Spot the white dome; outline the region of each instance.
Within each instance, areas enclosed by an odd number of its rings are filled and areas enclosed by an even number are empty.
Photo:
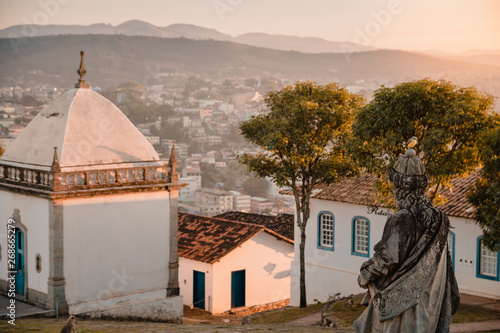
[[[49,104],[36,116],[16,139],[9,146],[1,158],[2,164],[6,164],[25,168],[50,171],[54,156],[54,147],[57,147],[58,158],[62,172],[147,166],[157,166],[161,165],[158,154],[149,142],[142,134],[114,104],[99,94],[90,89],[81,88],[70,90]]]

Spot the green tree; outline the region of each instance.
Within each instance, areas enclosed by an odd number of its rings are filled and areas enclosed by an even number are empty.
[[[306,227],[310,212],[309,204],[312,191],[315,185],[333,183],[353,173],[352,166],[344,150],[344,144],[348,135],[354,114],[363,102],[363,98],[350,94],[347,90],[333,83],[323,86],[308,82],[302,82],[292,86],[286,86],[282,90],[269,92],[265,99],[269,113],[252,117],[240,126],[242,135],[249,141],[265,151],[257,156],[243,155],[239,160],[259,176],[269,178],[280,187],[291,188],[296,204],[296,219],[300,232],[300,307],[306,307],[305,260]]]
[[[481,158],[483,166],[480,172],[480,176],[471,190],[468,195],[468,199],[475,207],[474,217],[483,230],[483,243],[494,252],[500,249],[500,126],[493,130],[489,131],[485,134],[485,138],[480,147]]]
[[[244,181],[243,185],[243,189],[245,193],[251,196],[258,197],[265,197],[267,192],[269,188],[269,183],[265,178],[257,177],[254,173],[250,173],[248,178]]]
[[[221,175],[221,173],[214,165],[206,163],[200,163],[200,167],[202,174],[202,184],[201,184],[203,188],[213,188],[217,183],[224,182],[223,175]]]
[[[417,147],[430,178],[430,200],[436,203],[442,203],[442,198],[437,197],[437,190],[448,185],[453,178],[463,176],[475,170],[479,163],[477,140],[482,129],[490,127],[494,124],[492,112],[493,96],[478,91],[474,88],[458,88],[449,81],[424,79],[400,84],[392,88],[382,87],[375,92],[373,100],[357,114],[353,127],[353,139],[350,143],[350,151],[356,161],[370,172],[379,176],[378,187],[381,195],[380,199],[388,204],[390,190],[385,175],[400,155],[404,152],[407,140],[415,136],[419,143]]]

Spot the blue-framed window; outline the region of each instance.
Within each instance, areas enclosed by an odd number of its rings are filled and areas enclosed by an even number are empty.
[[[500,251],[495,252],[490,250],[483,244],[482,240],[483,236],[479,236],[477,240],[477,269],[476,276],[479,278],[489,279],[492,280],[499,281],[500,271]]]
[[[451,231],[449,231],[448,238],[448,247],[449,251],[452,261],[452,267],[455,268],[455,264],[454,266],[455,260],[455,234]]]
[[[370,224],[369,220],[363,217],[355,216],[352,221],[352,254],[365,257],[369,257],[369,253],[370,241],[369,243],[370,235]]]
[[[334,251],[334,215],[330,212],[323,211],[318,214],[318,248],[326,250]]]

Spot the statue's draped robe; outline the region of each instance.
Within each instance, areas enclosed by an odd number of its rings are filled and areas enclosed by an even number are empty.
[[[354,323],[355,332],[362,333],[420,332],[424,333],[439,332],[448,332],[451,319],[459,304],[459,293],[447,244],[447,238],[449,230],[449,221],[445,214],[435,208],[427,207],[423,209],[402,210],[390,216],[385,226],[382,239],[374,248],[375,255],[361,266],[361,277],[368,281],[369,291],[363,302],[369,306]]]

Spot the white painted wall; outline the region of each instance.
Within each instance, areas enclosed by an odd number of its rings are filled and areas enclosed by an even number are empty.
[[[211,312],[213,296],[213,270],[211,264],[206,263],[185,258],[179,257],[179,279],[180,295],[182,295],[184,299],[184,305],[193,306],[193,271],[205,272],[205,310]]]
[[[351,254],[352,221],[355,216],[360,216],[370,220],[369,256],[373,255],[373,247],[381,238],[387,216],[368,214],[368,207],[316,199],[311,201],[311,212],[306,231],[306,248],[305,252],[306,262],[306,287],[307,303],[311,304],[316,299],[320,301],[326,301],[330,295],[334,295],[339,292],[343,295],[355,294],[365,292],[357,284],[357,278],[361,264],[369,258]],[[318,249],[318,215],[324,211],[332,213],[334,217],[334,251]],[[300,230],[295,225],[295,257],[292,267],[291,297],[290,305],[298,306],[300,301],[299,276],[299,259]]]
[[[311,304],[315,300],[326,301],[330,295],[338,293],[345,295],[362,293],[366,291],[357,285],[357,278],[361,264],[369,258],[351,254],[352,238],[352,221],[354,217],[359,216],[366,218],[370,221],[369,257],[373,256],[373,246],[380,241],[387,218],[386,216],[369,213],[368,207],[364,206],[316,199],[312,199],[311,204],[311,216],[307,224],[306,237],[306,287],[307,303]],[[500,298],[500,282],[476,278],[477,244],[477,239],[482,233],[481,229],[471,220],[449,217],[456,237],[455,246],[455,271],[461,292],[496,298]],[[333,212],[335,229],[334,240],[334,251],[318,249],[318,216],[323,211]],[[295,243],[294,254],[295,258],[292,264],[291,297],[290,305],[298,306],[300,301],[299,278],[299,256],[300,230],[295,226]],[[474,261],[472,265],[460,264],[460,258],[469,262]],[[379,209],[385,211],[388,209]]]
[[[49,248],[48,244],[49,232],[49,200],[5,191],[0,192],[0,241],[1,249],[0,272],[0,279],[6,280],[7,276],[7,252],[8,248],[7,243],[7,225],[8,219],[13,217],[14,209],[19,209],[21,222],[27,228],[26,241],[27,246],[25,255],[26,271],[26,284],[28,288],[45,293],[49,292],[47,283],[49,270]],[[41,269],[40,273],[36,272],[36,266],[35,258],[38,253],[41,257]]]
[[[221,313],[231,309],[231,272],[242,270],[246,270],[246,302],[246,306],[258,305],[285,299],[290,298],[290,265],[293,258],[293,245],[283,241],[265,232],[260,232],[249,240],[245,242],[242,246],[234,250],[213,265],[213,313]]]
[[[66,280],[66,295],[68,304],[71,304],[127,294],[167,288],[168,280],[169,245],[169,195],[167,191],[150,192],[68,199],[64,201],[64,272]]]
[[[467,219],[450,217],[450,221],[452,227],[451,231],[455,234],[455,244],[454,267],[459,287],[461,292],[475,295],[500,299],[500,282],[476,277],[478,260],[477,253],[477,238],[482,235],[482,229],[472,220]]]

